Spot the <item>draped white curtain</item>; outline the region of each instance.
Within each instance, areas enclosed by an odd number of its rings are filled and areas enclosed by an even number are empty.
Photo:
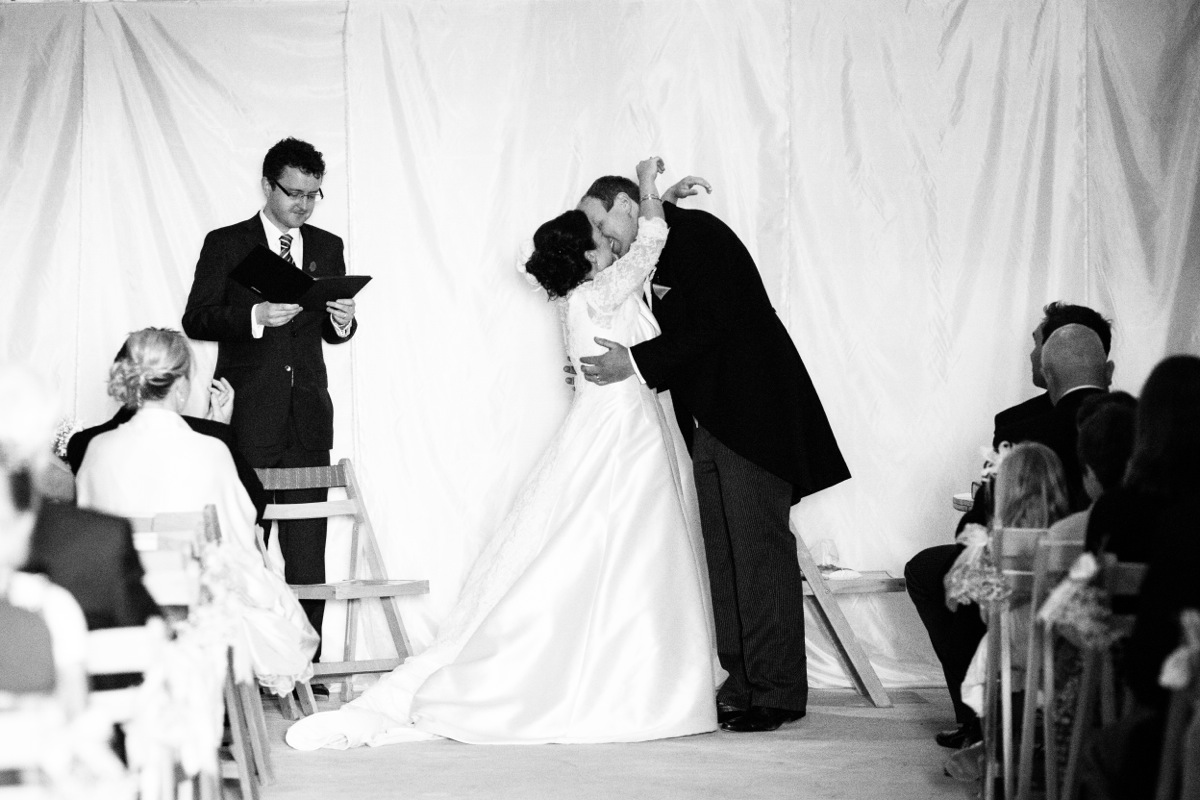
[[[58,382],[67,411],[89,425],[113,412],[103,390],[106,367],[126,332],[148,325],[178,326],[203,234],[258,210],[261,155],[288,134],[313,142],[327,157],[326,196],[311,221],[346,238],[349,270],[376,278],[359,298],[360,332],[350,346],[326,348],[337,415],[334,457],[354,458],[393,575],[430,577],[432,594],[405,607],[413,639],[425,643],[452,602],[470,559],[497,522],[570,401],[554,313],[512,270],[534,227],[572,204],[596,175],[625,173],[649,153],[665,156],[668,183],[691,172],[711,179],[717,191],[692,203],[724,218],[745,240],[824,400],[855,479],[799,504],[792,518],[810,546],[829,539],[849,567],[898,571],[917,549],[948,541],[955,521],[948,496],[969,487],[995,411],[1032,394],[1028,371],[1029,334],[1049,299],[1087,303],[1115,319],[1116,385],[1136,393],[1154,363],[1167,353],[1200,351],[1200,10],[1184,0],[928,0],[750,0],[418,0],[293,2],[0,5],[0,278],[0,358],[32,359]],[[941,679],[908,598],[892,595],[843,599],[843,606],[885,682],[896,685]],[[846,685],[826,643],[810,633],[810,672],[817,685]],[[199,345],[203,368],[211,372],[215,347]],[[333,573],[345,565],[334,539],[329,559]]]

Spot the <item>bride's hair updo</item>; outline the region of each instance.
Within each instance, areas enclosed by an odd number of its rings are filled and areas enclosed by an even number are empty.
[[[569,211],[541,225],[533,236],[534,251],[525,265],[527,273],[533,276],[546,291],[551,299],[563,297],[585,280],[591,271],[592,265],[585,256],[586,252],[595,249],[591,224],[585,213],[577,209]]]
[[[148,328],[129,334],[110,369],[108,394],[128,408],[140,408],[146,400],[158,400],[165,397],[179,378],[191,375],[192,355],[186,339],[180,332],[171,329]]]

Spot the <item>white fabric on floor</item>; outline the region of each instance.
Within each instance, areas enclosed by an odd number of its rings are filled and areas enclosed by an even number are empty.
[[[1026,356],[1041,304],[1059,298],[1091,304],[1116,320],[1116,386],[1134,391],[1165,352],[1200,352],[1200,113],[1200,19],[1194,2],[1126,0],[891,3],[846,0],[725,2],[721,0],[230,2],[6,4],[0,9],[0,212],[3,240],[0,358],[34,358],[56,379],[80,421],[94,425],[113,411],[102,389],[106,367],[127,332],[150,324],[177,327],[204,232],[246,217],[261,205],[259,169],[265,149],[287,134],[313,141],[327,156],[326,198],[311,222],[346,237],[349,270],[376,277],[358,301],[361,329],[352,346],[327,350],[337,417],[335,456],[354,457],[393,573],[431,578],[430,597],[405,603],[413,639],[428,642],[477,552],[562,417],[570,398],[553,310],[511,268],[536,225],[563,210],[601,173],[625,173],[650,152],[666,157],[669,181],[693,172],[711,179],[717,192],[690,202],[720,215],[744,238],[818,388],[855,478],[800,504],[792,518],[807,540],[833,539],[846,567],[899,571],[914,551],[951,540],[951,495],[970,486],[995,411],[1031,394]],[[940,680],[923,631],[906,597],[850,598],[843,605],[885,683]],[[813,634],[813,683],[846,685],[836,663]]]

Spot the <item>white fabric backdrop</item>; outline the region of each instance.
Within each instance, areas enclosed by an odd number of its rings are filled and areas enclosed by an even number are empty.
[[[357,0],[347,3],[230,2],[0,5],[0,230],[3,241],[0,358],[32,358],[57,379],[68,407],[88,425],[112,413],[102,388],[106,367],[125,332],[151,324],[178,326],[203,234],[255,212],[262,153],[286,134],[310,140],[324,152],[329,168],[314,223],[346,237],[350,270],[376,277],[359,301],[360,332],[350,347],[326,349],[337,413],[335,455],[355,458],[393,572],[430,577],[434,593],[406,607],[415,641],[426,642],[454,597],[468,561],[500,517],[570,400],[554,313],[512,270],[535,225],[569,207],[597,174],[624,172],[652,151],[666,156],[669,182],[692,171],[712,179],[717,193],[694,203],[719,215],[744,237],[819,389],[855,478],[799,505],[792,517],[810,545],[829,538],[849,566],[897,571],[921,547],[948,541],[955,520],[948,498],[972,479],[995,411],[1031,394],[1026,353],[1041,304],[1059,298],[1090,304],[1116,319],[1116,384],[1134,392],[1165,352],[1200,352],[1200,57],[1196,3],[1135,0],[974,2],[586,0]],[[895,685],[941,679],[908,598],[894,595],[846,599],[843,604],[885,682]],[[826,645],[809,637],[813,683],[845,685]],[[205,344],[200,358],[210,371],[215,348]]]

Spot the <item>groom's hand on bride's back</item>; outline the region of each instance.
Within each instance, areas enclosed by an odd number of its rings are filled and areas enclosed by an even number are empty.
[[[622,381],[634,374],[633,366],[628,348],[616,342],[596,337],[595,342],[608,349],[604,354],[580,358],[582,371],[586,380],[599,385],[604,385]]]

